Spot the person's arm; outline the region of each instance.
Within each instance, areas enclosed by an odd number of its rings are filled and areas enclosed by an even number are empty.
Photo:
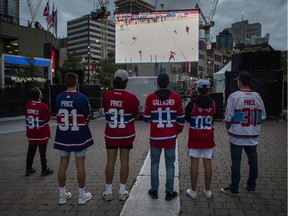
[[[190,122],[191,115],[191,111],[192,112],[194,107],[194,103],[192,99],[186,106],[185,109],[185,118],[186,122]]]
[[[145,108],[143,116],[143,120],[146,122],[151,122],[151,112],[149,104],[150,97],[148,96],[145,103]]]
[[[262,110],[262,123],[266,118],[266,111],[263,100],[262,99],[259,93],[260,108],[261,107],[260,109]]]
[[[176,118],[177,126],[177,135],[181,133],[183,130],[185,122],[185,116],[182,103],[181,97],[179,97],[177,101],[177,114]]]
[[[91,107],[89,101],[89,100],[85,95],[84,98],[85,96],[83,106],[83,112],[85,119],[86,123],[89,124],[92,112]]]
[[[234,97],[230,95],[228,98],[227,103],[225,115],[225,125],[226,129],[229,129],[231,127],[233,119],[235,108],[235,101]]]
[[[46,121],[49,122],[51,119],[51,114],[52,116],[50,109],[49,109],[47,104],[43,103],[44,105],[44,111],[43,109],[44,114],[43,112]]]
[[[140,103],[137,97],[135,95],[135,100],[133,101],[135,101],[133,105],[133,115],[136,120],[139,116]]]

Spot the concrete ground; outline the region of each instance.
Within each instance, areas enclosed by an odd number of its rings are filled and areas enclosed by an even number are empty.
[[[180,215],[184,216],[203,215],[238,215],[281,216],[287,215],[287,121],[266,121],[263,125],[258,148],[259,168],[259,176],[256,194],[247,193],[244,188],[248,173],[247,157],[243,154],[239,197],[235,198],[220,193],[220,188],[227,186],[230,180],[230,156],[228,138],[222,122],[215,122],[215,139],[217,144],[213,161],[213,175],[211,188],[213,193],[213,198],[208,200],[204,197],[203,190],[204,181],[202,162],[199,169],[198,188],[198,197],[195,201],[186,196],[186,189],[190,187],[190,160],[187,156],[186,148],[188,125],[185,126],[184,130],[178,138],[178,173],[175,177],[180,186],[175,185],[175,189],[179,189],[180,197],[169,202],[165,201],[164,182],[160,181],[159,199],[157,201],[151,200],[147,193],[149,185],[149,157],[145,159],[149,152],[149,126],[141,120],[136,121],[137,135],[130,159],[130,171],[127,186],[127,190],[132,190],[131,197],[125,202],[117,201],[117,196],[119,181],[119,162],[115,168],[114,185],[113,190],[116,198],[109,203],[102,199],[101,194],[105,187],[105,175],[106,153],[104,141],[104,132],[105,122],[103,118],[92,120],[90,126],[95,143],[88,151],[86,162],[87,183],[86,188],[93,194],[93,198],[86,204],[81,206],[77,204],[78,189],[74,159],[72,156],[67,176],[67,186],[72,194],[72,198],[63,206],[57,205],[58,199],[57,172],[59,161],[58,151],[53,149],[53,139],[55,135],[55,119],[51,123],[53,135],[49,142],[47,153],[48,165],[55,170],[54,174],[45,178],[40,177],[41,169],[38,151],[34,160],[34,168],[38,171],[33,175],[25,178],[25,161],[28,143],[25,134],[24,117],[12,121],[8,119],[1,119],[0,125],[0,215],[6,216],[38,216],[55,215],[84,216],[103,215],[107,216],[130,215],[132,210],[126,211],[132,206],[138,215],[158,215],[172,206],[176,208],[165,215]]]

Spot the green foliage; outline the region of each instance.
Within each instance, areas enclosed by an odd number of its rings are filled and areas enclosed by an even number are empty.
[[[72,53],[67,53],[67,59],[65,59],[62,66],[62,70],[67,70],[65,71],[72,70],[81,70],[82,68],[82,56],[77,54],[74,52]]]
[[[97,63],[96,72],[96,73],[94,76],[96,77],[94,78],[98,80],[98,84],[104,87],[110,87],[112,86],[112,82],[113,76],[117,68],[114,62],[113,62],[109,59],[105,59],[107,60],[102,60],[101,62]]]

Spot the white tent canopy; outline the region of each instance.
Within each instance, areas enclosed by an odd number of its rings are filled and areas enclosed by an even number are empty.
[[[231,61],[226,65],[219,71],[213,75],[214,85],[214,89],[215,93],[224,93],[225,89],[225,72],[231,72]]]

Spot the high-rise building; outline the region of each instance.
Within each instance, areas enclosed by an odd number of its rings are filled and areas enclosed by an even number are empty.
[[[216,49],[220,49],[233,50],[233,39],[234,41],[232,34],[233,33],[231,33],[226,29],[225,29],[216,36]]]
[[[82,56],[85,61],[85,63],[88,67],[88,83],[89,81],[89,74],[91,74],[93,70],[93,65],[102,60],[109,58],[114,58],[115,52],[115,26],[114,22],[108,19],[92,19],[89,13],[88,15],[72,20],[68,21],[67,26],[67,36],[68,40],[67,45],[67,53],[75,53]]]
[[[155,11],[156,7],[156,6],[150,4],[142,0],[136,0],[138,1],[130,0],[116,0],[115,3],[116,8],[115,13],[126,13],[133,12],[133,13],[149,11]]]
[[[8,21],[15,24],[19,24],[19,0],[0,0],[0,4],[1,20],[6,20],[4,21],[10,20]]]
[[[234,46],[238,46],[240,44],[246,44],[247,37],[248,38],[250,38],[254,36],[259,37],[257,38],[261,37],[261,24],[259,23],[255,23],[249,24],[247,19],[246,21],[241,21],[233,23],[231,26],[231,28],[227,29],[232,33],[234,40]]]

